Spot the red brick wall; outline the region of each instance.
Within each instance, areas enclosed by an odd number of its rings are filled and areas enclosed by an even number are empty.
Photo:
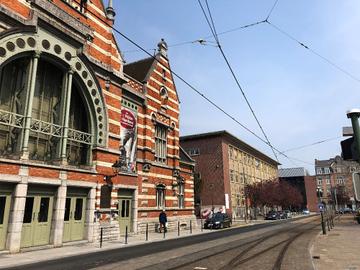
[[[225,191],[224,180],[224,172],[227,168],[224,168],[223,156],[224,148],[222,143],[222,139],[218,137],[214,137],[212,138],[208,138],[205,140],[181,141],[181,146],[186,150],[190,148],[199,148],[200,152],[200,155],[191,157],[196,161],[195,172],[200,172],[202,181],[201,200],[202,205],[212,205],[212,203],[215,205],[225,205],[225,200],[224,195]],[[210,188],[211,183],[213,185],[213,189]]]
[[[304,180],[305,184],[306,196],[307,201],[307,205],[308,209],[312,212],[317,212],[318,210],[317,208],[318,200],[316,192],[316,186],[317,188],[316,180],[315,176],[305,176]]]

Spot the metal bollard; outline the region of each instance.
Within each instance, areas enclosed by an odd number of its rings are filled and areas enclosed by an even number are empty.
[[[100,233],[100,248],[102,248],[103,238],[103,228],[101,228]]]
[[[178,236],[180,236],[180,223],[179,220],[177,225],[179,226],[177,226],[178,232]]]
[[[125,231],[125,244],[128,244],[128,226],[126,226]]]
[[[148,223],[146,223],[146,241],[150,240],[148,238],[149,234],[148,229]]]
[[[164,226],[163,231],[163,237],[165,240],[166,236],[166,226]]]
[[[326,221],[328,229],[329,232],[330,230],[330,226],[328,216],[326,220]]]
[[[201,217],[201,232],[203,232],[203,221]]]
[[[192,220],[190,220],[190,234],[192,234]]]
[[[323,214],[323,212],[321,212],[321,224],[323,235],[326,235],[326,230]]]

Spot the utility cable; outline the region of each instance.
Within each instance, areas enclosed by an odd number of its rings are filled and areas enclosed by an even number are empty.
[[[192,90],[221,112],[248,132],[261,141],[265,144],[270,146],[268,142],[258,135],[253,131],[243,124],[233,116],[227,112],[224,109],[202,93],[202,92],[195,87],[184,79],[183,77],[179,75],[169,67],[169,72],[177,78]],[[90,10],[85,6],[84,9],[99,20],[121,36],[122,37],[156,61],[159,62],[159,60],[145,49],[126,35],[119,31],[118,29],[111,25],[105,20],[101,17]],[[290,157],[274,147],[271,147],[275,150],[280,154],[290,160],[296,160]],[[73,1],[80,4],[77,0]]]
[[[333,67],[354,80],[358,82],[360,82],[360,79],[346,70],[327,58],[322,55],[314,50],[304,43],[300,41],[278,26],[268,20],[266,20],[266,23],[285,36],[297,43],[302,47],[318,57],[329,64]]]
[[[209,19],[201,2],[201,0],[198,0],[198,2],[204,15],[206,20],[217,43],[222,56],[224,59],[242,95],[254,118],[262,133],[264,137],[271,149],[277,161],[279,162],[277,155],[261,124],[244,91],[241,85],[240,84],[238,79],[230,63],[223,50],[217,35],[215,26],[207,0],[205,0],[210,19]]]
[[[336,140],[342,138],[342,136],[337,136],[339,137],[335,137],[331,138],[318,141],[317,141],[313,143],[304,145],[297,147],[287,149],[283,151],[282,152],[282,153],[286,153],[292,151],[303,149],[309,147],[320,144],[331,141]]]

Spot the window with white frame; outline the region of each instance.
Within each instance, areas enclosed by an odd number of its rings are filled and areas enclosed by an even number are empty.
[[[317,174],[322,174],[322,168],[317,168],[316,171]]]
[[[318,178],[317,179],[317,185],[320,186],[322,185],[322,178],[320,177]]]
[[[166,163],[167,151],[167,128],[164,126],[160,125],[156,125],[155,128],[155,161],[163,163]]]
[[[160,184],[156,186],[156,206],[159,208],[165,208],[165,185],[161,184]]]
[[[324,167],[324,173],[326,174],[330,174],[330,168],[326,167],[325,169]]]
[[[344,177],[342,176],[338,176],[337,179],[337,184],[340,185],[344,185],[345,183]]]
[[[326,180],[326,184],[329,185],[330,185],[330,177],[327,177]]]

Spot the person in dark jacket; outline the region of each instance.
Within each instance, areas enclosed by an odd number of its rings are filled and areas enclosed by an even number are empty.
[[[164,209],[163,209],[161,213],[159,215],[159,224],[160,222],[159,232],[161,233],[162,228],[164,228],[164,231],[167,232],[166,224],[167,222],[167,216]]]

